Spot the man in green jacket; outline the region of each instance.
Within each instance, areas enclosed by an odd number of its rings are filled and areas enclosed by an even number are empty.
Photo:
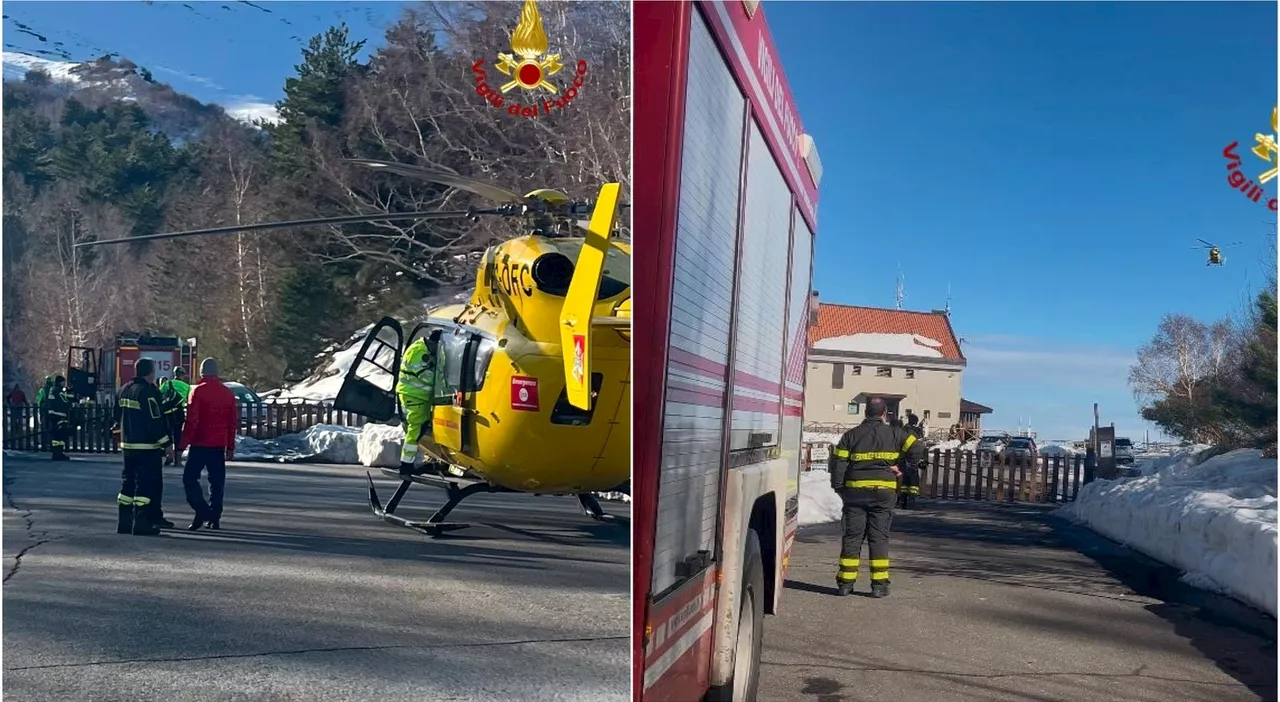
[[[432,418],[436,356],[440,333],[436,331],[428,337],[416,339],[404,352],[396,390],[405,412],[405,438],[401,455],[400,474],[406,476],[413,473],[419,449],[418,445],[424,425],[429,433]],[[424,466],[424,472],[439,473],[433,466]]]
[[[50,431],[48,419],[44,409],[46,400],[49,396],[54,384],[54,380],[53,376],[46,376],[42,387],[37,393],[35,400],[36,412],[39,431],[38,438],[43,449]]]

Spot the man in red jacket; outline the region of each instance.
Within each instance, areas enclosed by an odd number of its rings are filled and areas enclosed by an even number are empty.
[[[238,414],[235,396],[219,379],[216,361],[212,358],[206,358],[201,362],[199,383],[192,387],[188,402],[186,420],[178,448],[179,456],[184,448],[191,447],[183,474],[183,483],[188,503],[196,513],[189,530],[194,532],[206,524],[212,529],[219,529],[219,522],[222,511],[226,471],[225,461],[234,458],[235,437],[238,423]],[[201,473],[207,469],[210,488],[207,504],[200,482]]]

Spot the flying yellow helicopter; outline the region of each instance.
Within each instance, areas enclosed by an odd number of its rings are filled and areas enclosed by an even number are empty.
[[[469,525],[443,521],[464,498],[487,491],[577,496],[586,515],[610,522],[593,493],[616,489],[630,478],[630,246],[614,232],[621,184],[604,183],[594,203],[573,202],[562,192],[540,188],[525,195],[452,173],[385,161],[346,159],[350,163],[460,189],[499,203],[494,209],[445,212],[383,213],[223,227],[92,242],[88,245],[350,223],[491,215],[520,218],[528,232],[486,250],[477,269],[475,291],[466,303],[437,307],[407,333],[396,319],[383,318],[368,332],[335,400],[335,407],[384,422],[403,415],[394,389],[403,350],[419,338],[434,335],[437,362],[431,426],[423,428],[419,445],[431,468],[403,476],[397,468],[382,468],[383,473],[402,482],[384,508],[368,473],[368,499],[375,514],[386,521],[437,536]],[[413,482],[446,489],[447,501],[425,522],[409,521],[393,513]]]
[[[1208,249],[1208,261],[1206,265],[1225,265],[1225,260],[1221,254],[1221,248],[1238,245],[1240,242],[1219,246],[1206,241],[1202,239],[1197,238],[1198,241],[1202,242],[1203,246],[1193,248],[1199,248]]]

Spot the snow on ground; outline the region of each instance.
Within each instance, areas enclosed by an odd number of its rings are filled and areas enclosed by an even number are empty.
[[[1039,447],[1039,453],[1044,456],[1054,456],[1071,457],[1078,453],[1074,448],[1068,445],[1060,443],[1047,443]]]
[[[843,503],[840,497],[830,486],[830,474],[824,470],[813,470],[801,474],[799,498],[798,525],[802,527],[812,525],[840,521],[842,514]]]
[[[353,464],[360,462],[357,446],[362,430],[357,428],[321,424],[301,432],[264,440],[243,436],[236,436],[236,460],[264,460],[274,462],[295,462]]]
[[[934,339],[916,334],[861,333],[851,335],[832,337],[820,340],[814,345],[815,349],[823,350],[844,351],[925,357],[942,357],[941,343]]]
[[[1263,457],[1261,450],[1243,449],[1215,456],[1192,447],[1163,458],[1137,463],[1144,477],[1114,480],[1098,480],[1082,487],[1076,501],[1061,508],[1057,513],[1087,525],[1101,534],[1184,571],[1184,583],[1228,594],[1275,616],[1277,612],[1277,459]]]

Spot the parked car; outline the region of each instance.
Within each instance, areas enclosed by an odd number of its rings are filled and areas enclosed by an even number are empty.
[[[263,399],[256,393],[241,383],[235,382],[226,382],[225,384],[234,394],[239,408],[241,428],[249,428],[263,423],[266,419],[266,409]]]
[[[977,453],[988,453],[998,455],[1004,452],[1006,441],[1002,436],[984,436],[979,439],[977,447]]]
[[[1008,442],[1004,450],[1004,454],[1006,458],[1015,458],[1025,460],[1035,458],[1038,454],[1038,450],[1036,445],[1034,439],[1027,437],[1013,437]]]
[[[1129,464],[1133,464],[1135,460],[1133,445],[1130,439],[1121,437],[1115,439],[1114,451],[1115,453],[1115,460],[1118,465]]]

